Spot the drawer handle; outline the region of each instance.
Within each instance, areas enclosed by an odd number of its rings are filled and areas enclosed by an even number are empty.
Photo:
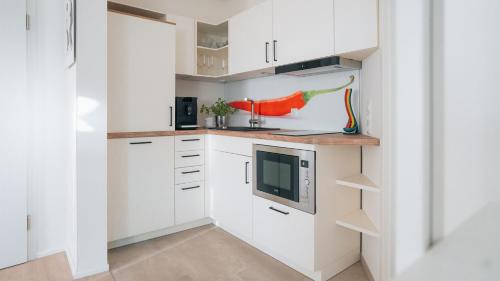
[[[180,157],[185,158],[198,157],[201,155],[199,154],[194,154],[192,155],[183,155]]]
[[[135,145],[148,144],[152,144],[152,142],[150,141],[147,141],[143,142],[130,142],[130,145]]]
[[[184,139],[180,141],[186,142],[199,141],[200,141],[200,139]]]
[[[270,208],[269,206],[269,209],[274,211],[285,215],[289,215],[289,212],[282,211],[275,208],[271,206]]]
[[[200,172],[200,170],[193,170],[195,171],[190,171],[180,172],[183,174],[187,174],[196,173]]]
[[[200,188],[199,184],[198,186],[189,187],[183,188],[180,189],[184,191],[185,190],[195,189]]]

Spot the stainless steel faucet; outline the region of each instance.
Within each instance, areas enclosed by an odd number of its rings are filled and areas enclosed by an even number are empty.
[[[251,104],[251,117],[249,121],[250,127],[255,129],[256,125],[260,124],[260,120],[255,118],[255,101],[251,99],[247,98],[243,99],[246,101],[249,101]]]

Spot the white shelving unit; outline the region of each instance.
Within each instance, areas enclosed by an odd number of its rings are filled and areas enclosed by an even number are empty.
[[[228,22],[226,21],[216,25],[206,23],[198,21],[196,25],[197,32],[196,47],[196,63],[197,61],[196,73],[198,76],[215,77],[220,77],[228,74],[228,51],[229,47],[228,36]]]
[[[345,178],[336,180],[337,184],[342,186],[354,188],[368,191],[373,192],[380,192],[380,189],[367,177],[361,174],[356,175]]]
[[[340,219],[336,220],[336,224],[352,230],[354,230],[370,236],[377,237],[379,236],[379,232],[376,227],[366,213],[361,209],[355,211]],[[367,177],[362,174],[359,174],[336,180],[337,185],[345,187],[353,188],[376,193],[380,193],[380,189]]]
[[[342,218],[337,220],[336,224],[355,231],[361,232],[361,233],[375,237],[379,237],[379,232],[375,226],[370,219],[363,210],[357,210],[353,212]]]

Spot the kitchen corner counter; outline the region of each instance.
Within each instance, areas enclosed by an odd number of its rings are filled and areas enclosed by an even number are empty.
[[[175,136],[178,135],[197,135],[201,134],[218,135],[236,137],[270,140],[318,145],[373,145],[375,146],[380,145],[380,139],[360,134],[356,135],[333,134],[306,136],[294,136],[272,135],[272,133],[277,131],[267,131],[249,132],[205,129],[197,129],[195,130],[158,131],[146,132],[126,132],[108,133],[107,135],[108,139],[134,138],[147,137]]]

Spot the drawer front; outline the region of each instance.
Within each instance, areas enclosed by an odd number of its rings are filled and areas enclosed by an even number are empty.
[[[186,223],[194,221],[200,219],[204,217],[204,212],[205,208],[204,203],[204,182],[194,182],[192,183],[188,183],[176,185],[175,190],[175,222],[177,225]]]
[[[178,151],[200,150],[204,150],[204,135],[188,135],[184,136],[176,136],[175,139],[175,150]]]
[[[177,168],[195,166],[204,165],[204,150],[195,150],[191,151],[179,151],[175,153],[175,167]]]
[[[253,196],[254,208],[254,241],[271,255],[279,257],[294,264],[312,271],[314,271],[314,216],[310,214],[270,201],[257,196]]]
[[[190,167],[186,167],[180,168],[175,169],[175,183],[178,184],[196,182],[200,181],[204,181],[204,166],[194,166]]]

